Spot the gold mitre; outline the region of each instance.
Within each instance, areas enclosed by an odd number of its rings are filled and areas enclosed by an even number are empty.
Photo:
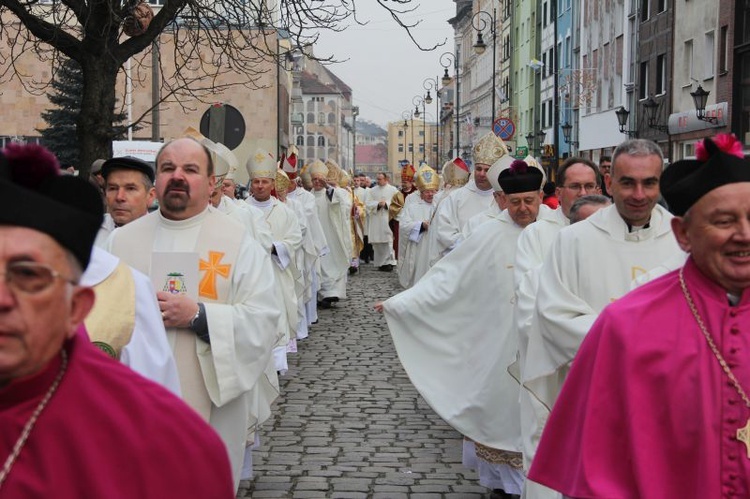
[[[444,185],[452,185],[453,179],[453,173],[454,167],[453,162],[454,161],[450,160],[445,162],[442,168],[441,174],[443,179]]]
[[[250,179],[261,178],[276,179],[276,162],[270,153],[264,150],[259,148],[254,155],[249,158],[246,164],[246,168]]]
[[[350,176],[345,170],[341,169],[340,174],[338,178],[338,183],[339,187],[344,188],[348,187],[349,186],[351,177]]]
[[[206,137],[198,130],[193,127],[188,126],[184,131],[183,130],[182,137],[187,137],[192,138],[200,142],[204,139],[206,139]]]
[[[341,169],[338,164],[334,160],[328,159],[325,163],[327,167],[327,181],[333,183],[338,183],[340,175]]]
[[[543,174],[542,187],[546,183],[546,179],[547,180],[545,171],[542,167],[537,160],[537,159],[530,155],[527,155],[524,159],[524,160],[529,166],[534,167],[540,170]]]
[[[325,163],[324,164],[320,159],[316,160],[310,165],[309,169],[311,176],[321,176],[325,179],[328,175],[328,168]]]
[[[309,163],[304,165],[300,168],[299,175],[300,181],[301,179],[302,184],[305,189],[312,189],[311,165]]]
[[[281,169],[277,169],[276,174],[275,180],[276,180],[275,188],[277,192],[286,192],[288,189],[291,183],[290,179],[286,173]]]
[[[435,171],[429,165],[425,164],[420,167],[415,176],[415,182],[416,186],[420,192],[427,190],[435,190],[439,189],[440,179]]]
[[[508,155],[508,151],[503,141],[491,132],[481,138],[475,145],[473,151],[473,158],[474,164],[492,165],[503,156]]]

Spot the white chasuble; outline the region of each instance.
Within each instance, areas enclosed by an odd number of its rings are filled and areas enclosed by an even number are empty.
[[[369,240],[370,244],[387,243],[392,244],[393,240],[393,234],[389,225],[389,207],[394,195],[399,191],[395,186],[388,184],[384,186],[377,185],[369,189],[365,203],[368,220]],[[377,209],[380,202],[385,202],[385,207]]]
[[[474,234],[434,266],[412,287],[384,302],[384,313],[401,362],[414,385],[437,414],[462,434],[486,446],[514,452],[520,452],[519,383],[506,371],[516,356],[517,338],[513,321],[513,264],[517,237],[521,230],[504,212],[499,218],[481,225]]]
[[[352,251],[352,240],[350,230],[350,219],[351,201],[347,191],[335,187],[329,194],[326,190],[313,191],[320,222],[327,242],[328,251],[320,260],[320,297],[337,297],[342,299],[346,297],[346,279]]]
[[[425,231],[421,230],[422,222],[429,222],[432,215],[433,205],[419,198],[406,203],[400,214],[399,231],[399,251],[398,268],[399,282],[405,288],[411,287],[416,280],[417,267],[423,266],[424,270],[420,273],[420,277],[425,271],[428,263],[428,240],[427,235],[429,228]],[[414,197],[410,194],[407,199]]]
[[[285,317],[282,321],[286,338],[283,344],[286,345],[290,339],[295,338],[298,320],[298,308],[297,283],[302,277],[297,265],[297,257],[302,245],[302,232],[296,216],[293,210],[277,199],[272,197],[262,203],[248,197],[247,203],[263,212],[266,225],[270,228],[273,239],[272,244],[276,254],[271,256],[275,273],[277,285],[281,287]]]
[[[519,359],[511,369],[519,380],[523,379],[529,336],[538,288],[539,272],[545,257],[560,230],[569,225],[569,220],[560,209],[552,210],[543,205],[540,208],[540,215],[535,223],[528,226],[521,234],[518,240],[515,262],[514,277],[516,293],[515,319],[518,338]],[[524,469],[528,471],[540,439],[542,430],[549,414],[547,408],[536,399],[523,385],[520,391],[521,429],[523,447]],[[525,487],[529,499],[554,498],[560,495],[537,484],[531,484],[527,481]]]
[[[205,211],[187,220],[177,221],[165,219],[158,210],[115,231],[110,239],[111,251],[137,269],[151,276],[152,282],[159,277],[152,275],[151,252],[196,252],[199,257],[199,279],[198,300],[204,304],[210,339],[210,344],[198,339],[194,332],[186,328],[170,328],[167,332],[174,350],[184,399],[209,421],[221,436],[227,446],[235,473],[238,479],[243,457],[248,423],[253,417],[251,403],[252,390],[261,389],[274,390],[273,384],[266,374],[276,336],[276,327],[280,312],[273,296],[274,278],[268,255],[238,222],[209,206]]]
[[[524,383],[541,402],[550,408],[556,399],[570,364],[594,321],[603,308],[629,291],[633,280],[639,275],[649,271],[680,251],[670,228],[671,214],[658,205],[653,210],[648,227],[631,232],[617,211],[616,206],[612,205],[597,212],[587,219],[561,230],[554,242],[540,271],[537,296],[533,320],[539,323],[529,329],[529,340],[523,375]]]
[[[442,199],[436,210],[432,227],[432,237],[430,241],[430,258],[432,265],[452,250],[461,238],[461,232],[469,219],[492,206],[495,202],[492,188],[485,191],[478,189],[472,178],[465,186],[451,191],[448,196]]]
[[[257,241],[264,248],[270,248],[273,238],[269,226],[265,222],[263,213],[258,209],[248,204],[245,201],[235,200],[223,195],[216,209],[240,222],[248,230],[248,235]]]

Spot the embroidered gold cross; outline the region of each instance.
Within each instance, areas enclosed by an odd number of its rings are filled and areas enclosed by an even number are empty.
[[[217,275],[226,278],[230,276],[231,264],[220,264],[221,260],[224,256],[223,252],[208,251],[208,261],[200,259],[199,264],[199,270],[205,272],[199,284],[199,296],[216,300],[218,297],[216,286]]]
[[[750,458],[750,419],[748,419],[745,426],[741,428],[737,429],[736,435],[736,439],[741,442],[745,444],[748,458]]]

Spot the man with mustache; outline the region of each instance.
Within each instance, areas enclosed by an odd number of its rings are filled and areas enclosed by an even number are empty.
[[[216,181],[212,157],[208,149],[194,138],[180,138],[165,144],[156,156],[156,191],[160,209],[119,229],[109,239],[111,251],[137,269],[149,275],[158,288],[157,297],[178,368],[183,398],[217,430],[228,449],[232,464],[236,490],[242,465],[253,393],[258,384],[267,382],[264,372],[269,362],[276,335],[279,312],[273,289],[274,277],[268,254],[248,233],[244,226],[208,205]],[[170,293],[167,286],[171,280],[184,279],[177,293]],[[190,288],[191,279],[198,284]]]
[[[136,497],[146,499],[173,497],[233,498],[229,461],[220,438],[186,404],[163,388],[104,356],[90,342],[79,327],[95,302],[94,291],[79,280],[89,264],[92,245],[101,223],[103,207],[95,188],[81,178],[62,174],[56,158],[40,146],[11,144],[0,153],[0,396],[0,461],[0,496],[7,498],[29,498]]]

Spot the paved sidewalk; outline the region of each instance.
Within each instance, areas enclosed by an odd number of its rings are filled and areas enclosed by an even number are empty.
[[[261,447],[254,454],[255,480],[241,482],[238,497],[267,498],[346,498],[416,499],[449,498],[456,499],[489,497],[488,490],[478,485],[476,474],[461,466],[461,436],[438,418],[412,386],[399,362],[383,317],[372,309],[372,304],[400,291],[396,273],[379,272],[370,265],[364,265],[359,274],[349,277],[349,300],[340,302],[333,310],[321,310],[319,323],[313,326],[310,337],[300,342],[298,354],[289,356],[289,373],[281,379],[282,393],[276,404],[274,414],[261,431]]]

